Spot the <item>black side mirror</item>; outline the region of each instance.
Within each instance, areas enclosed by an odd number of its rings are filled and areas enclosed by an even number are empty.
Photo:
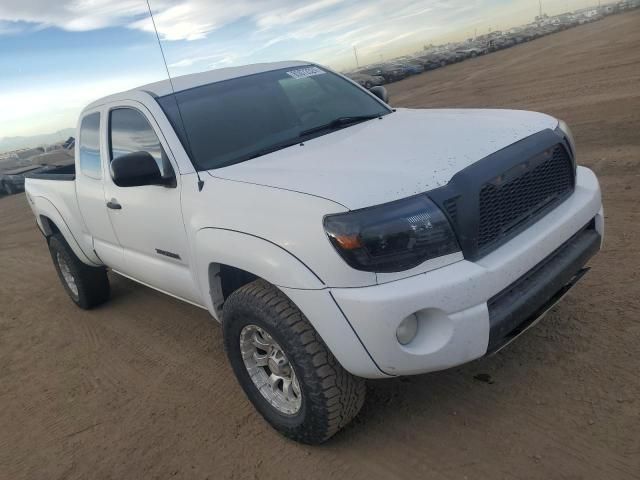
[[[121,187],[127,187],[147,185],[169,185],[171,179],[163,178],[159,167],[151,154],[144,151],[138,151],[115,158],[111,163],[110,167],[113,180],[115,184]]]
[[[384,87],[380,86],[374,86],[376,87],[372,87],[369,91],[384,102],[387,103],[389,99],[387,90]]]

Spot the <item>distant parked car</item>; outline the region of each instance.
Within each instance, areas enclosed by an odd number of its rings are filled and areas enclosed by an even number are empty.
[[[438,58],[442,61],[446,62],[446,64],[450,64],[458,62],[460,60],[454,51],[441,51],[436,54]]]
[[[56,168],[55,166],[45,165],[29,165],[31,166],[17,168],[0,173],[0,194],[9,195],[24,192],[25,177],[23,176],[28,173],[45,173]]]
[[[358,83],[362,86],[368,89],[377,86],[384,85],[385,81],[384,77],[377,75],[372,75],[361,73],[353,73],[345,75],[349,78]]]
[[[461,49],[456,51],[456,55],[463,57],[463,59],[476,57],[477,56],[482,55],[487,52],[485,47],[471,47],[473,48]]]
[[[425,65],[425,69],[430,70],[437,69],[446,66],[449,62],[446,56],[439,54],[431,54],[423,57],[426,61]]]
[[[511,47],[516,43],[509,35],[504,35],[499,37],[491,39],[487,42],[487,51],[492,52]]]
[[[381,77],[384,79],[384,83],[388,83],[397,80],[390,72],[388,72],[386,68],[382,66],[373,66],[359,71],[356,73],[368,75],[376,77]]]
[[[453,60],[449,63],[455,63],[463,61],[468,58],[468,54],[466,52],[452,51],[451,54]]]
[[[0,175],[0,195],[11,195],[20,192],[24,190],[24,177],[21,177],[21,183],[17,177],[19,176],[12,175]]]
[[[425,69],[423,64],[417,61],[412,60],[408,60],[398,65],[405,69],[406,73],[409,75],[419,74],[424,72]]]
[[[397,81],[407,77],[408,75],[405,69],[401,66],[385,64],[371,67],[359,71],[358,73],[362,73],[374,76],[382,76],[385,80],[386,83]]]
[[[69,137],[62,145],[64,149],[70,150],[74,148],[75,146],[75,138],[73,137]]]

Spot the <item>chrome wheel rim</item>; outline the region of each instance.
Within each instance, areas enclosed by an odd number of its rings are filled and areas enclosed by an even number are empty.
[[[299,410],[302,403],[302,396],[298,380],[294,369],[283,350],[270,334],[263,329],[255,325],[247,325],[242,330],[240,336],[240,348],[245,367],[252,381],[263,397],[279,412],[288,415],[295,415]]]
[[[79,296],[78,288],[74,277],[67,263],[60,253],[57,253],[57,261],[64,280],[69,289],[75,297]]]

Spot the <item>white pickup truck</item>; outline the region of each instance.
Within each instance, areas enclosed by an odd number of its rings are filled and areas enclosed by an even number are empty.
[[[27,198],[49,246],[55,267],[70,298],[81,308],[93,308],[110,297],[107,269],[207,310],[222,324],[225,348],[238,381],[259,412],[282,434],[305,443],[322,443],[357,415],[365,396],[364,378],[385,378],[446,369],[495,352],[538,320],[586,272],[585,263],[602,247],[603,217],[599,184],[592,170],[576,166],[574,139],[564,123],[541,113],[504,110],[391,109],[382,86],[368,90],[322,66],[301,62],[285,62],[232,68],[180,77],[103,98],[83,109],[78,125],[75,166],[26,179]]]

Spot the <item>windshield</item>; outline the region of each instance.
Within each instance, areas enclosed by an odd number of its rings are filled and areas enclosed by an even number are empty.
[[[241,162],[267,152],[322,135],[356,122],[334,122],[338,119],[361,117],[361,120],[390,113],[387,107],[357,86],[337,75],[314,66],[304,66],[272,71],[209,84],[162,97],[158,101],[172,123],[197,170],[209,170]]]

